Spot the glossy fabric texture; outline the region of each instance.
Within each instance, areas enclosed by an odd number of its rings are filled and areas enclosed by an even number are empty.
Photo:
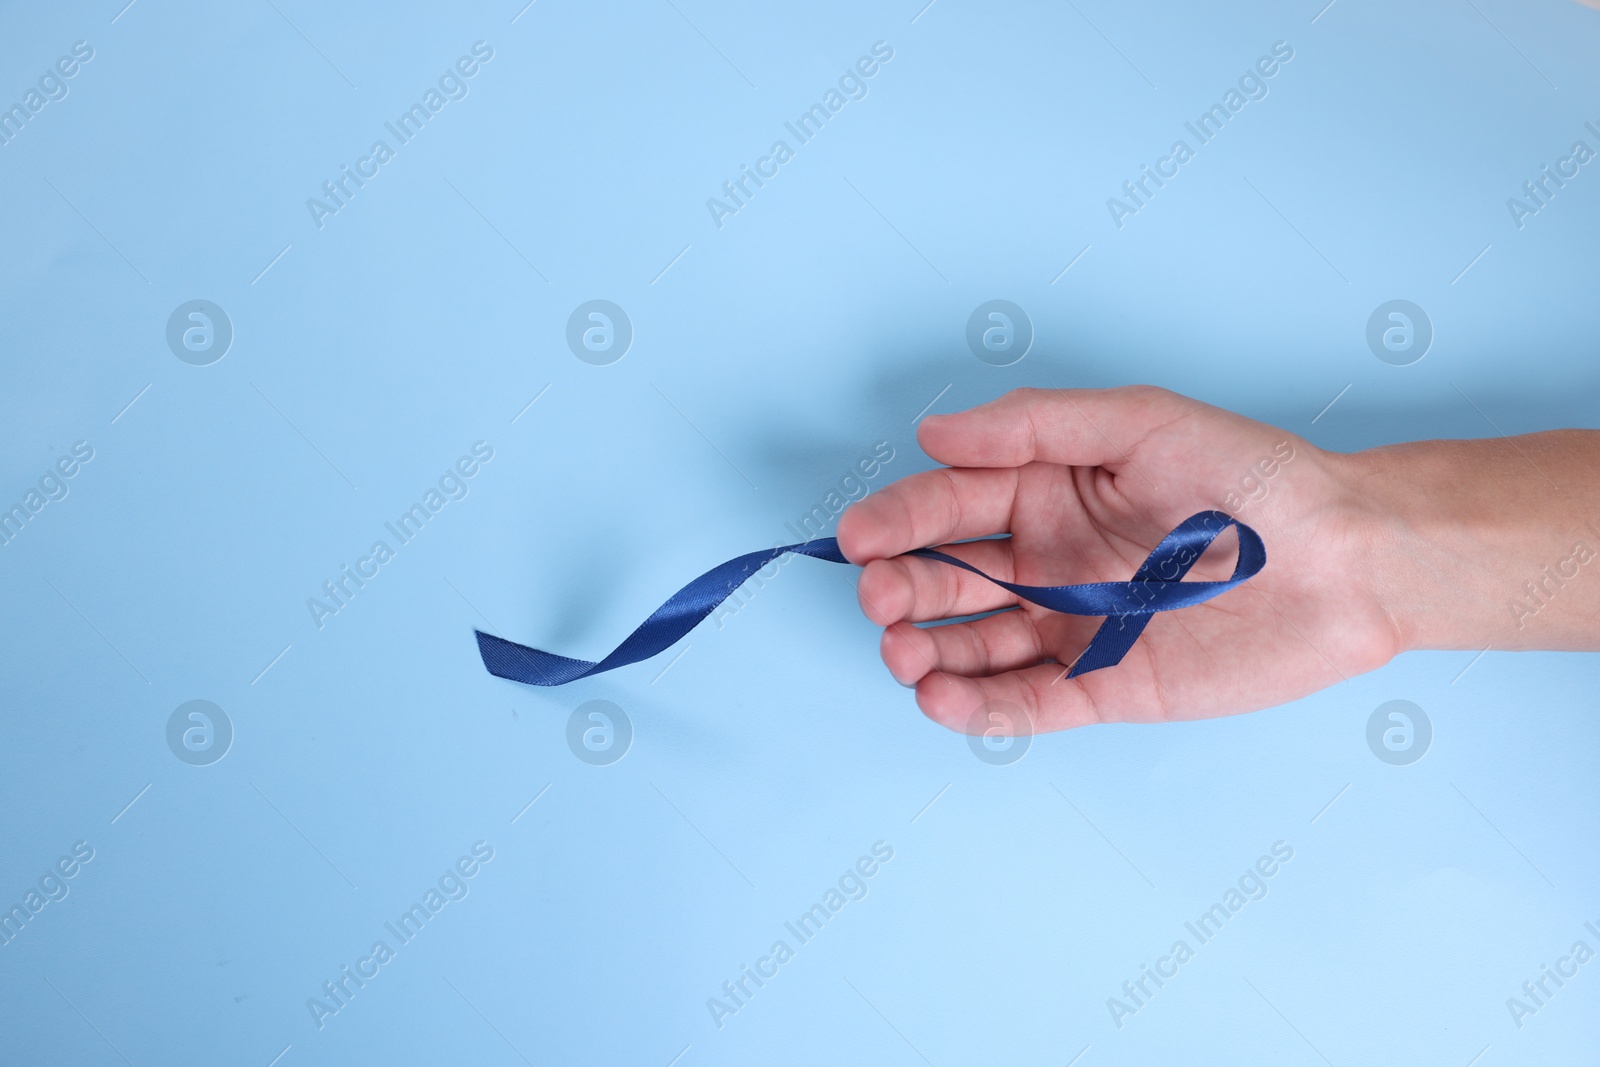
[[[1034,604],[1068,614],[1107,617],[1085,650],[1069,671],[1068,678],[1118,664],[1155,613],[1197,605],[1235,587],[1257,574],[1267,562],[1264,544],[1253,529],[1220,511],[1203,511],[1183,521],[1149,554],[1130,580],[1041,587],[1002,581],[947,553],[926,547],[908,552],[970,571]],[[676,592],[614,650],[600,661],[588,661],[539,650],[476,630],[477,642],[485,667],[492,675],[531,685],[556,686],[647,659],[669,648],[708,616],[754,573],[785,553],[796,553],[835,563],[848,563],[832,537],[741,555],[701,575]],[[1233,575],[1224,582],[1181,582],[1206,548],[1230,525],[1238,529],[1239,551]]]

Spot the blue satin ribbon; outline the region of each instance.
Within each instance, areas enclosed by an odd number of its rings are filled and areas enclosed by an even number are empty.
[[[1156,613],[1197,605],[1228,591],[1257,574],[1266,564],[1265,548],[1255,530],[1220,511],[1204,511],[1184,520],[1153,550],[1129,581],[1039,587],[998,580],[961,559],[927,547],[906,554],[936,560],[972,572],[1030,602],[1066,614],[1107,617],[1068,674],[1069,678],[1118,664]],[[829,537],[742,555],[698,577],[674,594],[611,653],[599,661],[575,659],[525,646],[475,630],[483,665],[495,676],[531,685],[556,686],[647,659],[670,647],[702,621],[753,574],[787,552],[843,564],[849,562],[839,550],[836,539]],[[1181,581],[1203,552],[1228,525],[1238,529],[1239,549],[1234,573],[1227,581]]]

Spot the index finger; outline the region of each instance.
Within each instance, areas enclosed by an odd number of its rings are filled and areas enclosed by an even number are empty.
[[[912,474],[853,504],[839,520],[837,535],[841,552],[854,563],[861,564],[874,559],[886,559],[917,548],[1008,531],[1019,475],[1016,469],[948,468]]]

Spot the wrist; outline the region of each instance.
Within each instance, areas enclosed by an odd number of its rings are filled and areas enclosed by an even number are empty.
[[[1322,452],[1320,458],[1330,480],[1325,515],[1332,543],[1340,546],[1338,573],[1347,597],[1374,609],[1365,615],[1375,633],[1367,636],[1383,644],[1385,661],[1402,652],[1420,648],[1426,626],[1425,611],[1405,580],[1405,560],[1415,554],[1417,543],[1425,539],[1407,505],[1393,457],[1381,448],[1352,453]]]
[[[1385,447],[1337,456],[1334,464],[1345,499],[1343,513],[1348,541],[1356,546],[1357,574],[1352,577],[1363,596],[1378,605],[1393,630],[1396,653],[1437,646],[1437,622],[1417,575],[1436,543],[1436,523],[1426,507],[1419,506],[1406,487],[1419,457],[1403,455],[1404,448]]]

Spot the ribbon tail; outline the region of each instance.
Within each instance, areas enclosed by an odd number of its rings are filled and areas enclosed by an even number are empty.
[[[494,676],[528,684],[543,686],[556,686],[588,675],[598,665],[594,662],[565,657],[524,646],[484,632],[474,630],[481,658],[487,670]]]
[[[526,646],[480,631],[475,631],[481,658],[490,674],[509,680],[544,687],[557,686],[647,659],[672,646],[714,611],[755,573],[785,553],[793,552],[836,563],[847,563],[834,538],[822,538],[737,557],[698,577],[674,594],[612,652],[598,662],[571,658]]]
[[[1090,672],[1119,664],[1138,639],[1153,616],[1149,614],[1142,615],[1126,614],[1106,617],[1087,647],[1070,668],[1064,678],[1071,679]]]

